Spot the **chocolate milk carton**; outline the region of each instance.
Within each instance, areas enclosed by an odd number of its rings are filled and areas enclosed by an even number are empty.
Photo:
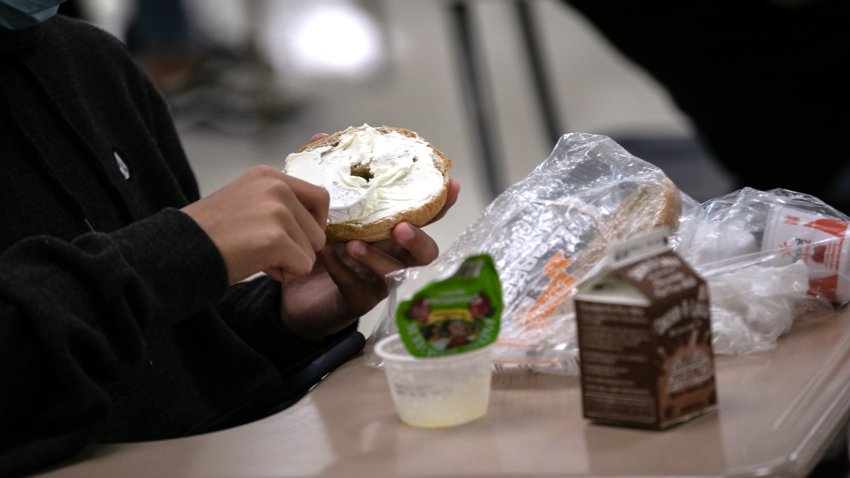
[[[609,249],[608,262],[601,272],[579,285],[575,298],[580,358],[583,413],[586,418],[599,422],[662,429],[715,409],[717,403],[714,372],[708,290],[706,282],[668,246],[668,230],[658,229],[646,235],[616,244]]]

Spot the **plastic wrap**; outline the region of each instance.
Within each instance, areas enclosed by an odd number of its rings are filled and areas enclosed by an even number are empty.
[[[387,276],[390,292],[387,308],[391,315],[399,301],[453,268],[468,256],[487,252],[494,258],[502,285],[505,308],[502,317],[502,330],[491,355],[497,367],[526,367],[552,373],[577,374],[577,342],[571,296],[575,283],[591,275],[603,257],[608,244],[649,229],[664,218],[657,215],[663,201],[673,201],[663,209],[678,218],[680,197],[673,186],[674,199],[664,194],[665,185],[673,185],[659,168],[635,157],[607,137],[580,133],[563,135],[548,158],[523,179],[498,196],[434,263],[428,266],[402,270]],[[373,335],[378,339],[395,332],[394,319],[386,317]],[[696,202],[684,196],[687,208],[697,207]]]
[[[780,189],[763,192],[748,187],[701,204],[676,190],[681,206],[674,221],[658,221],[665,191],[659,185],[670,181],[659,168],[632,155],[606,136],[575,133],[563,135],[549,157],[527,176],[496,198],[435,262],[427,266],[400,270],[388,275],[389,296],[385,315],[370,339],[376,341],[397,331],[392,315],[400,301],[457,267],[467,256],[488,252],[494,258],[503,289],[504,307],[501,332],[491,355],[496,369],[521,367],[548,373],[572,375],[579,374],[576,328],[572,297],[576,284],[600,270],[610,243],[634,236],[663,223],[671,227],[670,245],[708,281],[712,312],[712,343],[715,354],[746,354],[772,347],[804,311],[841,306],[850,299],[850,277],[847,272],[850,242],[845,240],[849,218],[815,197]],[[367,357],[367,364],[380,367],[380,359],[373,354]]]
[[[743,189],[705,202],[699,208],[690,210],[681,218],[677,236],[678,252],[708,280],[711,299],[712,329],[714,352],[720,354],[747,354],[773,347],[780,336],[790,329],[794,320],[805,312],[842,306],[850,299],[850,277],[848,273],[848,248],[847,233],[848,217],[813,196],[782,189],[763,191],[750,188]]]

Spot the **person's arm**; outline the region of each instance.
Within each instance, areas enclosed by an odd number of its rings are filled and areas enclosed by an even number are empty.
[[[225,268],[213,243],[189,217],[177,210],[169,209],[110,234],[90,233],[68,242],[45,236],[24,239],[0,254],[0,475],[17,475],[66,457],[98,438],[107,423],[111,403],[100,384],[122,377],[139,366],[144,354],[146,332],[157,327],[165,327],[223,295],[227,285]]]
[[[281,284],[267,275],[263,275],[250,280],[231,286],[223,299],[217,304],[216,309],[220,315],[237,334],[253,348],[261,353],[273,363],[282,374],[308,356],[320,350],[324,344],[309,342],[297,336],[285,327],[280,317],[281,293]]]

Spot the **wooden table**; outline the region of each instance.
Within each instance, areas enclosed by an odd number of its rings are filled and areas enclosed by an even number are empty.
[[[343,365],[296,405],[274,416],[236,428],[215,433],[174,440],[95,447],[75,461],[41,475],[67,478],[80,477],[301,477],[306,476],[375,477],[724,476],[806,476],[850,416],[850,310],[799,321],[772,351],[741,357],[717,356],[719,410],[663,432],[598,425],[582,419],[578,378],[520,372],[494,374],[490,408],[484,418],[469,424],[447,429],[418,429],[401,424],[396,416],[383,370],[367,366],[362,355]]]

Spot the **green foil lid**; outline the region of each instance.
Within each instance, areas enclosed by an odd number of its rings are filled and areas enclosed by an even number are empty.
[[[416,357],[436,357],[465,352],[483,347],[495,341],[498,336],[503,305],[501,284],[492,257],[486,253],[469,257],[447,278],[431,282],[415,294],[410,300],[400,303],[396,312],[396,322],[403,342],[410,353]]]

